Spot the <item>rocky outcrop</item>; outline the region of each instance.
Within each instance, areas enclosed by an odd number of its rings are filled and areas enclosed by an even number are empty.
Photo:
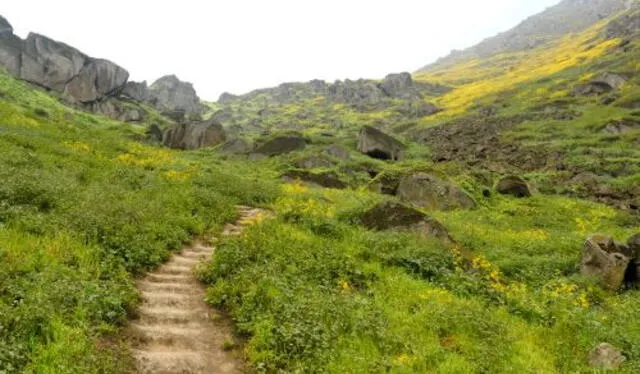
[[[335,144],[333,144],[326,148],[322,153],[331,157],[341,160],[348,160],[350,159],[350,155],[349,151],[345,148],[339,145]]]
[[[580,264],[581,275],[598,278],[603,288],[612,291],[616,291],[620,289],[624,283],[630,283],[637,282],[637,274],[635,274],[635,264],[632,261],[630,249],[617,243],[610,237],[599,234],[589,236],[585,242]],[[635,275],[636,279],[631,277]]]
[[[184,111],[187,115],[200,114],[203,109],[195,90],[191,83],[181,81],[174,75],[167,75],[154,82],[149,88],[156,101],[157,106],[168,111],[180,110]]]
[[[390,74],[386,76],[379,86],[379,87],[387,96],[395,98],[402,98],[407,99],[420,98],[421,96],[416,87],[410,73],[404,72],[397,74]]]
[[[121,94],[124,96],[139,102],[149,102],[153,101],[153,96],[147,85],[147,81],[139,82],[129,81],[124,86]]]
[[[404,156],[404,151],[406,147],[403,143],[379,130],[369,126],[365,126],[360,131],[358,139],[358,151],[371,157],[384,160],[401,160]]]
[[[59,93],[69,102],[86,104],[96,102],[109,97],[117,96],[127,81],[129,74],[125,69],[107,60],[92,58],[72,47],[39,34],[30,33],[24,41],[13,34],[13,29],[6,19],[0,18],[0,63],[10,74],[52,91]]]
[[[327,172],[315,173],[307,171],[297,170],[291,170],[282,175],[283,179],[290,181],[297,181],[312,185],[313,186],[336,189],[342,189],[347,188],[347,184],[342,181],[337,175],[331,172]]]
[[[437,210],[470,209],[475,208],[476,204],[474,200],[465,192],[454,184],[440,179],[432,175],[425,173],[420,173],[407,176],[400,180],[396,194],[401,199],[411,203],[416,206],[431,210]]]
[[[300,135],[291,134],[289,135],[281,135],[273,137],[257,147],[254,151],[254,153],[268,156],[274,156],[288,153],[299,150],[303,150],[306,146],[306,140]]]
[[[227,141],[220,149],[223,153],[234,154],[246,154],[250,152],[253,148],[252,143],[247,140],[243,138],[234,138]]]
[[[371,230],[405,230],[417,232],[427,238],[433,238],[442,240],[447,243],[451,244],[455,243],[443,225],[434,219],[423,213],[415,209],[399,203],[388,201],[379,204],[367,211],[360,217],[360,221],[363,226]]]
[[[532,195],[527,184],[521,177],[515,176],[508,176],[501,179],[498,183],[496,187],[496,191],[501,194],[505,195],[509,195],[520,198],[529,197]]]
[[[589,353],[588,362],[590,366],[601,369],[612,370],[618,369],[622,363],[626,362],[626,358],[620,350],[607,343],[601,343]]]
[[[214,146],[223,143],[226,139],[226,135],[222,125],[213,121],[209,121],[204,123],[180,124],[174,126],[170,128],[164,133],[163,140],[164,145],[170,148],[188,150]]]
[[[605,32],[606,37],[610,39],[617,38],[627,38],[639,32],[640,32],[640,12],[636,11],[630,11],[607,24]],[[640,3],[634,2],[635,8],[639,8]]]

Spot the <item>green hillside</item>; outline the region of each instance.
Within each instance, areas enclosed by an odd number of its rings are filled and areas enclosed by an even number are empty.
[[[272,373],[600,373],[589,362],[590,352],[601,343],[612,344],[626,359],[615,372],[636,374],[640,367],[640,280],[631,261],[622,285],[582,274],[579,265],[587,236],[600,232],[622,243],[640,232],[640,43],[637,34],[612,33],[611,25],[631,25],[640,15],[633,10],[531,49],[433,65],[411,76],[394,75],[380,80],[294,83],[237,96],[225,95],[216,103],[208,103],[205,118],[223,123],[230,142],[214,147],[185,151],[168,149],[147,135],[147,128],[162,116],[149,106],[147,120],[132,125],[69,108],[47,93],[0,71],[0,373],[135,373],[130,344],[121,331],[134,316],[140,298],[133,280],[160,264],[194,237],[214,237],[226,222],[235,220],[237,204],[263,207],[276,213],[248,228],[241,236],[220,239],[213,260],[198,269],[198,278],[208,286],[207,303],[227,313],[243,343],[240,349],[250,371]],[[365,125],[379,129],[407,145],[399,157],[381,157],[380,152],[358,152],[358,134]],[[503,176],[521,176],[529,189],[519,197],[500,192]],[[226,148],[233,140],[246,141],[250,151],[233,152]],[[293,151],[274,141],[284,136],[296,140]]]

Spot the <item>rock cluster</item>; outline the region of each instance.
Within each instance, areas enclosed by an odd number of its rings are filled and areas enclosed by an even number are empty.
[[[62,94],[64,98],[73,103],[91,103],[107,97],[116,96],[122,89],[129,77],[129,73],[123,68],[110,61],[90,57],[72,47],[39,34],[30,33],[24,41],[13,34],[13,28],[6,19],[0,16],[0,63],[10,74],[52,91]]]
[[[146,83],[128,82],[129,74],[125,69],[110,61],[91,57],[70,46],[36,33],[30,33],[24,41],[13,33],[13,27],[4,17],[0,16],[0,66],[12,75],[60,95],[67,102],[87,110],[126,122],[134,122],[143,120],[145,112],[142,108],[132,108],[121,104],[120,99],[125,99],[136,102],[145,102],[167,111],[179,111],[188,115],[197,115],[203,110],[199,99],[190,83],[183,82],[173,75],[162,77],[148,88]]]
[[[440,110],[434,105],[423,101],[421,92],[428,92],[434,95],[438,95],[449,91],[449,88],[434,84],[414,81],[410,73],[405,72],[386,76],[381,82],[363,79],[338,81],[331,83],[316,79],[306,83],[284,83],[276,87],[256,90],[244,95],[238,96],[223,92],[218,101],[219,104],[227,105],[233,102],[244,101],[250,101],[258,97],[267,101],[265,105],[281,105],[311,98],[324,97],[331,102],[346,104],[362,109],[382,108],[387,106],[391,99],[398,99],[407,100],[407,109],[402,109],[416,116],[424,116],[434,114]]]

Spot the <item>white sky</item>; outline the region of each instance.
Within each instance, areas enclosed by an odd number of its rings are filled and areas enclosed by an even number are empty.
[[[66,43],[92,56],[109,59],[121,65],[131,73],[131,79],[152,81],[165,74],[175,74],[181,79],[193,82],[201,98],[215,101],[223,91],[239,94],[289,81],[306,81],[317,78],[332,81],[337,79],[380,78],[391,72],[413,71],[456,49],[462,49],[514,26],[527,17],[559,2],[559,0],[333,0],[249,0],[209,1],[183,0],[179,1],[115,0],[100,1],[76,0],[4,0],[0,12],[13,26],[18,35],[25,37],[30,30]]]

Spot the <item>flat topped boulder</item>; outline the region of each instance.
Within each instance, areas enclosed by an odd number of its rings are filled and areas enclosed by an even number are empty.
[[[164,134],[163,141],[164,145],[170,148],[188,150],[214,146],[226,142],[226,134],[222,125],[214,121],[208,121],[203,123],[178,124],[168,129]]]
[[[360,217],[360,221],[363,226],[371,230],[385,230],[396,229],[414,231],[418,232],[424,237],[440,239],[448,243],[455,243],[444,226],[434,219],[424,213],[405,205],[392,201],[388,201],[379,204],[367,211]]]
[[[191,83],[182,81],[175,75],[168,75],[162,77],[153,83],[149,88],[156,101],[157,105],[168,110],[182,110],[187,114],[198,114],[202,112],[202,106],[194,88]]]
[[[445,181],[433,175],[425,173],[419,173],[407,176],[401,179],[397,188],[396,195],[401,199],[411,203],[416,206],[431,210],[437,210],[470,209],[475,208],[476,204],[474,200],[465,192],[460,188],[451,182]]]
[[[369,126],[365,126],[361,130],[358,137],[358,150],[362,153],[374,158],[385,160],[401,160],[404,156],[404,151],[406,147],[403,143],[391,136],[375,128]]]
[[[268,140],[259,146],[254,151],[254,153],[269,156],[274,156],[293,152],[299,150],[303,150],[306,146],[306,141],[301,135],[295,134],[288,134],[286,135],[278,135]]]

